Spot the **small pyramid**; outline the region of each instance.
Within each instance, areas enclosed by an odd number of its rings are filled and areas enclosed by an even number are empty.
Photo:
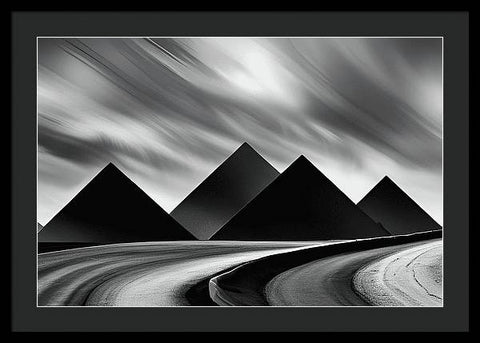
[[[39,223],[37,221],[37,235],[43,228],[43,226]]]
[[[239,211],[243,207],[280,174],[273,167],[247,143],[244,143],[232,154],[201,183],[171,212],[171,216],[199,239],[204,240],[208,239]]]
[[[304,156],[300,156],[282,173],[216,233],[211,240],[253,240],[282,241],[289,240],[293,241],[314,240],[349,239],[364,238],[389,235],[381,226],[375,223],[364,213],[338,188],[309,161]]]
[[[38,238],[40,243],[83,243],[102,244],[127,242],[150,241],[191,240],[195,238],[179,224],[134,183],[114,165],[110,163],[87,184],[39,233]]]
[[[357,205],[375,221],[381,224],[393,235],[407,234],[438,229],[442,227],[429,215],[410,197],[396,184],[386,175]]]

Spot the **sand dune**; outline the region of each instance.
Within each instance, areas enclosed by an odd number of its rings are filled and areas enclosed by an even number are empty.
[[[38,305],[43,306],[61,305],[94,306],[205,306],[213,304],[235,306],[321,306],[407,304],[437,306],[431,298],[441,297],[441,271],[438,267],[441,231],[411,235],[352,241],[280,242],[251,242],[209,241],[143,242],[97,246],[40,254],[38,262]],[[387,275],[387,283],[383,284],[379,275]]]
[[[374,305],[352,288],[352,280],[356,272],[364,266],[387,256],[412,247],[421,246],[430,240],[441,238],[441,230],[426,233],[343,242],[320,247],[309,247],[296,251],[268,256],[242,265],[232,270],[210,279],[210,296],[217,304],[225,306],[317,306]]]
[[[206,277],[241,263],[275,253],[289,251],[312,243],[262,242],[195,242],[170,242],[117,244],[83,248],[40,254],[38,261],[38,302],[39,306],[64,305],[111,306],[166,306],[189,305],[184,293],[191,287]]]
[[[355,306],[378,305],[378,302],[374,302],[357,294],[356,290],[351,287],[351,281],[358,269],[363,266],[407,247],[415,246],[422,243],[412,243],[404,245],[375,249],[347,254],[341,254],[300,266],[281,274],[268,283],[265,289],[267,296],[268,304],[276,306]],[[371,279],[363,279],[365,287],[365,294],[369,294],[370,288],[368,284]],[[430,302],[419,302],[414,305],[423,306],[428,306]],[[390,293],[383,298],[389,300],[392,294]],[[374,296],[380,295],[381,291],[377,289]],[[390,303],[391,306],[397,303]]]
[[[442,278],[442,240],[436,240],[417,246],[402,250],[365,266],[356,273],[353,279],[355,290],[370,303],[377,306],[442,306],[443,301]]]

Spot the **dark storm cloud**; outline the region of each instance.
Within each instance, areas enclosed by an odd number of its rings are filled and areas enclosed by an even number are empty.
[[[306,155],[351,197],[357,201],[383,174],[390,174],[421,203],[428,203],[427,210],[441,222],[442,106],[442,39],[315,39],[212,38],[58,39],[39,39],[38,51],[39,167],[39,220],[44,222],[64,205],[65,199],[74,195],[75,185],[84,182],[106,163],[114,161],[166,209],[170,210],[240,144],[246,140],[281,171],[300,154]],[[55,185],[52,175],[74,168],[74,176]]]

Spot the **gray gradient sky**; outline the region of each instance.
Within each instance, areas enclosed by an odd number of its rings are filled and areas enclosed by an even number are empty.
[[[373,39],[307,38],[188,38],[82,39],[38,38],[38,221],[45,225],[107,162],[113,162],[161,206],[169,212],[245,140],[281,172],[302,153],[356,203],[384,176],[388,175],[442,225],[443,220],[442,193],[442,41],[438,38],[377,38]]]

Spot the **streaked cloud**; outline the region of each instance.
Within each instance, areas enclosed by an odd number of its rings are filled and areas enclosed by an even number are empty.
[[[440,39],[411,38],[407,39],[251,38],[194,38],[76,39],[42,38],[38,40],[39,180],[39,222],[45,224],[101,168],[110,161],[114,162],[166,210],[170,211],[241,143],[247,141],[281,171],[300,154],[304,154],[356,202],[384,175],[388,174],[431,214],[437,221],[442,222],[442,43]]]

